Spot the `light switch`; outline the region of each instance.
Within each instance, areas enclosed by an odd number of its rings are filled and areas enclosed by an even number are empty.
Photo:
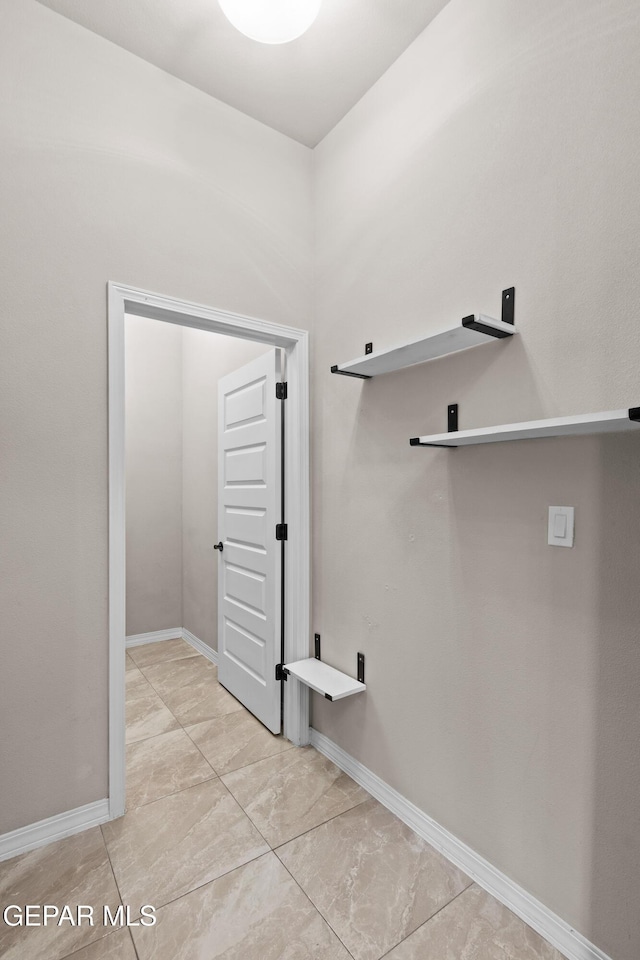
[[[557,546],[572,547],[574,543],[574,508],[563,506],[549,506],[548,531],[548,544]]]
[[[564,539],[566,538],[567,526],[567,518],[565,514],[557,512],[554,517],[554,529],[553,531],[554,537]]]

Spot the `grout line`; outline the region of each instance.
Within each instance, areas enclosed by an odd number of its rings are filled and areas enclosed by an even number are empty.
[[[329,817],[325,820],[323,820],[314,826],[307,829],[272,848],[275,852],[287,844],[304,836],[312,832],[355,809],[372,798],[369,796],[350,807],[349,807]]]
[[[237,799],[220,778],[220,781],[228,793],[232,800],[233,800],[244,815],[249,821],[259,835],[263,840],[269,849],[269,852],[273,852],[273,848],[263,833],[249,816]]]
[[[140,956],[138,952],[136,944],[133,936],[131,928],[127,928],[129,933],[129,938],[132,944],[133,948],[136,958],[136,960],[140,960]]]
[[[294,743],[289,742],[290,746],[289,747],[268,756],[259,758],[232,770],[228,770],[222,773],[218,773],[216,772],[220,779],[225,776],[228,776],[246,769],[256,764],[266,760],[270,760],[282,755],[288,752],[288,750],[296,746]],[[187,730],[185,728],[185,733],[190,736]],[[212,767],[211,761],[208,761]],[[197,747],[198,745],[192,740]],[[211,718],[214,720],[219,718]],[[211,722],[209,721],[202,721],[205,722]]]
[[[125,753],[127,748],[135,745],[155,738],[169,733],[176,732],[178,728],[174,728],[160,732],[154,733],[148,736],[144,736],[138,739],[125,743]]]
[[[138,668],[152,688],[153,690],[181,727],[184,729],[184,725],[175,714],[161,693],[156,687],[153,682],[144,672],[142,668]],[[179,662],[183,660],[190,660],[198,657],[206,663],[211,662],[195,650],[193,656],[178,658],[171,660],[159,661],[155,663],[146,665],[150,667],[156,666],[162,663],[172,663]],[[193,722],[187,725],[194,725]],[[224,716],[225,714],[220,715]]]
[[[419,930],[428,925],[437,916],[446,909],[473,886],[475,882],[471,881],[472,882],[445,904],[438,909],[429,918],[395,944],[377,960],[382,960],[386,957],[401,944],[407,940]]]
[[[212,776],[208,777],[197,782],[173,791],[172,792],[136,805],[126,809],[124,814],[140,809],[158,801],[167,799],[168,797],[172,797],[205,783],[209,783],[217,779],[220,780],[215,771]]]
[[[354,956],[328,920],[313,901],[289,869],[283,862],[274,849],[273,853],[277,856],[280,863],[301,891],[310,904],[313,909],[332,932],[348,954],[353,959]]]
[[[178,662],[184,660],[193,659],[197,656],[202,656],[198,651],[193,650],[193,652],[184,656],[173,657],[169,658],[156,660],[142,665],[138,664],[132,656],[131,658],[136,668],[144,673],[144,670],[163,664]],[[166,641],[162,641],[153,645],[155,646],[160,646],[162,642],[168,642]],[[203,660],[207,658],[202,657]]]
[[[156,907],[156,915],[166,907],[183,899],[211,884],[248,865],[257,861],[263,857],[271,855],[274,852],[270,849],[259,854],[213,878],[197,884],[191,889],[178,895]]]
[[[129,929],[125,927],[114,927],[110,932],[101,937],[97,940],[93,940],[87,943],[75,950],[70,954],[67,954],[59,960],[73,960],[90,947],[94,946],[101,941],[106,941],[110,935],[111,937],[123,929]],[[137,952],[135,957],[138,957]]]
[[[206,778],[206,779],[171,792],[167,794],[126,809],[125,814],[131,813],[164,800],[170,797],[176,796],[182,793],[200,786],[205,783],[210,783],[217,779],[222,782],[218,776],[214,773],[211,777]]]
[[[102,824],[100,826],[103,842],[116,888],[120,899],[120,903],[124,905],[124,899],[117,878],[107,843],[102,828]],[[130,929],[127,927],[129,938],[132,944],[136,958],[136,960],[140,960],[138,952]]]
[[[182,725],[181,726],[182,730],[210,767],[214,772],[214,774],[220,779],[220,775],[213,765],[208,759],[205,755],[200,747],[190,735],[187,729]]]
[[[270,848],[274,851],[288,843],[318,828],[342,815],[347,813],[371,799],[372,799],[368,792],[366,797],[349,807],[321,821],[313,826],[306,829],[292,837],[273,846],[269,843]],[[248,818],[254,823],[254,821],[250,814],[233,791],[230,786],[226,784],[223,778],[239,771],[233,771],[220,777],[221,781],[236,801]],[[274,758],[264,758],[267,760]],[[257,763],[263,761],[254,761]],[[248,768],[239,768],[242,770]],[[252,764],[246,766],[252,766]]]
[[[114,881],[120,900],[120,904],[124,904],[124,902],[122,894],[115,872],[106,840],[102,826],[104,825],[100,825],[101,833],[105,850],[107,856]]]

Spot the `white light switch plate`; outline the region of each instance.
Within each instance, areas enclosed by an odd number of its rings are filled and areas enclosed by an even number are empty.
[[[548,531],[548,544],[557,546],[570,547],[574,546],[574,507],[560,506],[549,506]]]

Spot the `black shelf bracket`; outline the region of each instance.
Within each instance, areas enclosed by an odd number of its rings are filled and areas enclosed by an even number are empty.
[[[365,380],[367,379],[371,379],[371,376],[342,370],[340,370],[338,365],[331,365],[331,373]],[[365,355],[370,355],[373,351],[373,342],[369,342],[365,344]]]
[[[458,403],[448,405],[447,411],[448,433],[454,433],[458,431]],[[449,449],[457,449],[457,445],[429,443],[421,443],[420,437],[410,438],[409,444],[413,446],[437,447]]]
[[[339,369],[338,365],[331,365],[331,373],[366,380],[372,378],[368,375],[360,374]]]
[[[357,654],[357,678],[358,682],[365,683],[364,675],[365,665],[365,658],[363,653],[359,652]],[[317,632],[314,636],[314,658],[321,661],[321,636]],[[331,701],[334,699],[329,694],[325,693],[325,698]],[[279,679],[277,675],[275,679]],[[278,670],[276,667],[276,674]]]
[[[507,338],[514,334],[498,330],[476,319],[475,315],[471,315],[462,319],[462,326],[498,339]],[[514,325],[515,309],[515,287],[511,287],[502,291],[502,308],[501,319],[503,323]]]
[[[502,322],[512,325],[514,324],[515,312],[515,287],[511,287],[502,291],[502,312],[501,316]]]
[[[633,407],[635,408],[630,408],[628,413],[629,419],[635,422],[640,422],[640,407]]]

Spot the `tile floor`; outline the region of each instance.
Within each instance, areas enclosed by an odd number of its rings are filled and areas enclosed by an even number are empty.
[[[312,748],[297,748],[270,733],[217,683],[217,669],[181,639],[132,648],[127,657],[127,812],[122,818],[0,864],[0,902],[7,903],[93,904],[96,926],[9,927],[0,922],[0,955],[5,960],[210,960],[394,960],[562,960],[562,956]],[[129,905],[133,919],[145,903],[156,907],[157,925],[114,929],[101,925],[103,904],[114,910],[121,903]]]

